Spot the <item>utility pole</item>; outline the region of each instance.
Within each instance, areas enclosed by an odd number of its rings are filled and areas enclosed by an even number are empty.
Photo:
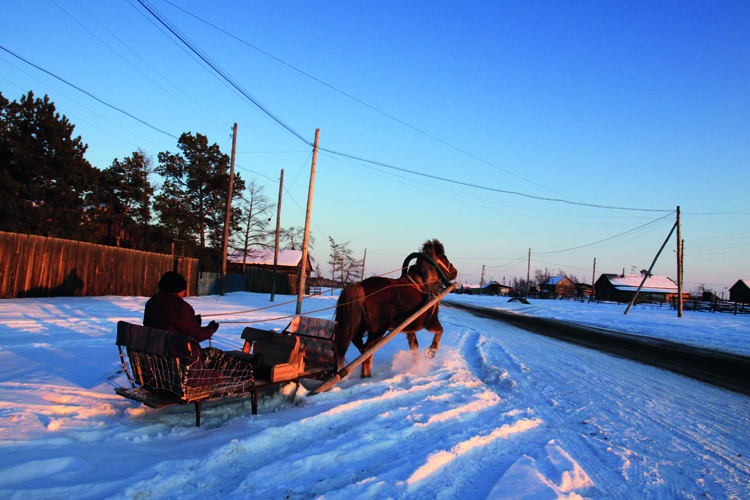
[[[304,235],[302,261],[300,271],[300,276],[297,302],[295,314],[301,314],[302,300],[304,293],[307,260],[308,256],[309,231],[313,193],[317,156],[320,129],[316,129],[314,147],[308,196]]]
[[[367,250],[365,247],[363,260],[362,267],[361,280],[364,280],[365,274],[365,266]]]
[[[275,296],[275,289],[277,270],[279,248],[280,226],[280,219],[282,198],[284,174],[284,169],[281,169],[280,179],[280,183],[277,207],[277,218],[275,240],[274,261],[270,302],[274,302]]]
[[[530,264],[531,252],[531,248],[529,248],[528,258],[527,279],[527,284],[526,297],[527,299],[529,295],[530,283]]]
[[[592,290],[589,302],[593,301],[592,300],[595,295],[595,281],[596,259],[595,257],[593,261],[592,282]]]
[[[223,238],[223,253],[221,275],[221,280],[220,295],[225,296],[226,269],[228,250],[228,243],[229,229],[231,218],[231,205],[233,194],[233,186],[236,144],[237,128],[237,124],[235,123],[233,128],[232,151],[231,156],[230,177],[228,195],[226,209],[226,215]]]
[[[681,215],[680,206],[677,206],[676,214],[677,220],[676,222],[677,226],[677,268],[678,290],[678,317],[683,317],[683,288],[682,271],[683,267],[682,256],[683,258],[681,231]]]

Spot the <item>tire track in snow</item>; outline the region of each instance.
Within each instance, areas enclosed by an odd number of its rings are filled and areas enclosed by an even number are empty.
[[[642,482],[644,498],[672,498],[688,495],[710,475],[719,472],[727,478],[728,489],[742,496],[749,492],[736,485],[747,484],[749,475],[747,462],[736,455],[747,455],[747,437],[739,447],[723,431],[723,421],[730,422],[729,428],[735,428],[738,413],[747,415],[747,400],[743,398],[667,372],[531,334],[490,320],[465,321],[461,324],[486,325],[488,335],[474,336],[480,347],[485,340],[496,345],[482,350],[488,358],[472,365],[480,377],[486,366],[506,366],[516,385],[512,394],[523,394],[534,401],[533,409],[559,437],[555,436],[575,460],[586,458],[587,472],[607,498],[632,498],[632,481]],[[691,465],[677,463],[671,457],[675,445],[693,458]],[[693,394],[716,394],[718,399],[708,397],[698,405]],[[682,478],[666,484],[663,477]],[[645,436],[663,436],[665,440],[651,440]],[[527,363],[531,370],[518,370]]]

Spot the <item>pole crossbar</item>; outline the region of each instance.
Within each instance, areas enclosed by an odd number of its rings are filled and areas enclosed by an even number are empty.
[[[369,349],[363,353],[351,363],[344,367],[329,380],[309,393],[311,396],[328,390],[345,377],[370,357],[409,325],[413,321],[428,309],[436,304],[456,287],[458,282],[452,284],[441,292],[439,295],[432,299],[416,311],[398,326],[381,339]],[[343,356],[344,352],[339,354]]]

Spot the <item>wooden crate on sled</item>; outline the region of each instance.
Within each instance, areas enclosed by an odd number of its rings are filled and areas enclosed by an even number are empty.
[[[242,337],[245,341],[242,352],[256,354],[263,354],[262,368],[256,373],[258,379],[272,383],[288,380],[304,378],[320,378],[336,372],[339,358],[333,340],[335,321],[301,316],[294,319],[282,332],[278,332],[248,327],[243,330]]]

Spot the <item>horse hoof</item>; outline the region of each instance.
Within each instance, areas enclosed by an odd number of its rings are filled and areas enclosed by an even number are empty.
[[[361,379],[373,378],[372,377],[372,375],[370,374],[367,375],[363,374],[361,375]]]
[[[435,357],[437,350],[436,348],[432,348],[432,347],[425,350],[425,357],[432,359]]]

